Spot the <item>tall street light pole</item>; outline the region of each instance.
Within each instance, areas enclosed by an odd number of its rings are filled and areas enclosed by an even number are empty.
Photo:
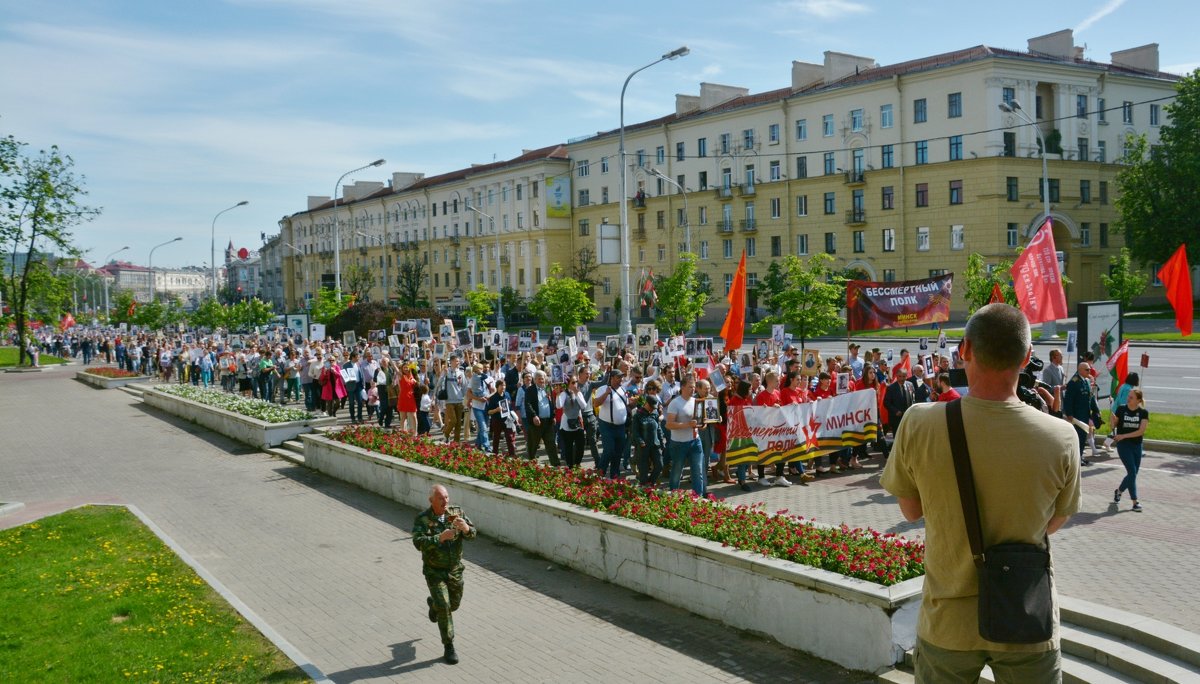
[[[173,239],[157,245],[150,250],[148,258],[148,272],[150,283],[150,302],[154,302],[156,295],[155,286],[156,286],[152,264],[153,254],[159,248],[182,240],[182,237],[177,237]]]
[[[499,237],[498,233],[495,229],[495,221],[493,217],[468,204],[467,209],[489,220],[489,224],[492,230],[496,235],[497,282],[497,321],[496,328],[502,330],[505,328],[505,321],[503,312],[502,291],[503,276]]]
[[[104,277],[104,292],[105,302],[106,318],[111,315],[109,293],[109,285],[108,278]],[[105,268],[110,263],[113,256],[129,249],[129,246],[124,246],[107,256],[104,261]]]
[[[683,226],[685,230],[685,251],[691,254],[692,250],[690,224],[688,213],[687,194],[688,190],[655,168],[651,174],[678,189],[683,198],[684,208],[684,215]]]
[[[217,270],[215,258],[215,224],[217,220],[222,214],[237,208],[248,204],[248,201],[241,201],[233,206],[216,213],[212,221],[211,244],[211,257],[212,295],[214,299],[217,297]]]
[[[625,80],[620,94],[620,119],[618,156],[621,168],[620,181],[620,219],[622,227],[622,300],[620,330],[622,334],[632,333],[630,274],[630,234],[628,222],[627,169],[625,153],[624,97],[630,81],[637,74],[663,61],[676,59],[689,54],[689,48],[683,46],[663,55],[658,59],[630,73]]]
[[[1040,143],[1041,151],[1042,175],[1041,181],[1044,213],[1044,221],[1050,221],[1052,226],[1048,171],[1047,152],[1047,146],[1041,129],[1022,107],[1019,101],[1015,99],[999,103],[998,107],[1002,112],[1014,114],[1033,128]],[[1043,323],[1042,334],[1043,339],[1057,338],[1056,321],[1047,321]]]
[[[335,185],[332,205],[334,222],[333,226],[335,273],[336,300],[340,302],[342,298],[341,285],[340,244],[340,228],[338,216],[337,197],[343,180],[349,175],[370,168],[380,166],[387,162],[383,159],[379,159],[371,163],[347,172],[340,177]]]

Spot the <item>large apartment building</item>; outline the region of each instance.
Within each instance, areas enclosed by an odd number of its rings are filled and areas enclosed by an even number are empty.
[[[1069,30],[1031,39],[1024,52],[980,46],[891,65],[879,65],[871,58],[826,51],[823,64],[792,62],[789,86],[757,94],[732,86],[702,83],[698,95],[677,95],[674,113],[625,126],[632,272],[669,273],[682,250],[695,252],[716,299],[706,313],[711,320],[724,317],[723,299],[744,249],[752,288],[773,261],[787,255],[831,254],[839,268],[882,282],[964,271],[969,253],[980,252],[990,264],[1012,258],[1045,220],[1040,136],[1021,116],[1031,117],[1047,142],[1050,212],[1072,303],[1105,297],[1099,278],[1124,240],[1115,233],[1115,179],[1128,135],[1142,135],[1154,144],[1179,77],[1159,71],[1157,44],[1113,53],[1109,62],[1086,60]],[[466,200],[496,214],[503,258],[514,254],[522,270],[505,267],[504,282],[529,295],[551,262],[569,263],[584,249],[595,255],[619,254],[620,170],[616,129],[502,162],[425,179],[397,173],[390,187],[356,183],[336,205],[342,224],[342,257],[376,265],[403,245],[412,245],[431,268],[429,291],[435,305],[455,306],[474,281],[496,286],[494,234],[464,207]],[[331,278],[329,224],[334,208],[328,198],[310,198],[310,210],[284,220],[316,282]],[[619,319],[620,265],[607,263],[597,269],[596,302],[604,321]],[[538,192],[553,176],[556,192],[568,195],[554,214]],[[390,249],[373,248],[368,234],[386,231]],[[958,313],[967,308],[959,285],[952,308]],[[285,280],[298,292],[301,275]]]

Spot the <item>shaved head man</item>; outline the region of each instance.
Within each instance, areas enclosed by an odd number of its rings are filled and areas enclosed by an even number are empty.
[[[450,505],[450,495],[446,487],[439,484],[431,488],[429,499],[430,507],[417,516],[412,535],[413,544],[422,554],[424,576],[430,592],[427,602],[429,620],[438,624],[444,649],[444,660],[450,665],[460,661],[454,647],[454,629],[452,615],[460,606],[464,586],[462,558],[462,542],[466,539],[474,539],[477,535],[476,529],[460,508]]]

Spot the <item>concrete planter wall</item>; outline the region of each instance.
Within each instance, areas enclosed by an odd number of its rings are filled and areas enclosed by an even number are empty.
[[[337,442],[320,435],[304,435],[305,465],[419,510],[427,507],[429,491],[435,482],[450,486],[453,498],[488,536],[533,552],[587,574],[615,583],[734,627],[770,636],[786,645],[858,671],[873,671],[896,664],[915,643],[916,623],[923,582],[920,578],[887,587],[790,562],[725,548],[720,544],[412,463]]]
[[[336,419],[326,417],[282,423],[270,423],[168,394],[150,387],[143,395],[143,402],[148,405],[189,420],[243,443],[262,448],[279,445],[302,434],[309,433],[316,427],[336,425]]]
[[[152,378],[149,376],[140,376],[117,378],[111,378],[103,376],[91,374],[86,371],[77,371],[75,375],[76,379],[87,384],[106,389],[112,389],[122,387],[129,384],[148,381]]]

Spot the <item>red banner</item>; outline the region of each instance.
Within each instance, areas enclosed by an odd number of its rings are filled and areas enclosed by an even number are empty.
[[[953,273],[922,280],[890,282],[849,281],[846,285],[846,299],[848,326],[849,331],[885,329],[949,321]]]
[[[1067,318],[1067,306],[1056,254],[1056,249],[1050,222],[1047,220],[1015,261],[1011,271],[1019,307],[1031,324]]]

